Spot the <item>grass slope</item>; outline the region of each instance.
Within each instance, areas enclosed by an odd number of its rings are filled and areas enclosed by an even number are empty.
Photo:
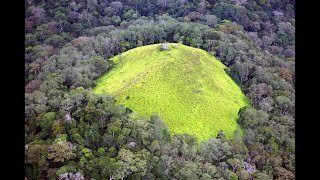
[[[128,107],[142,115],[149,115],[156,114],[160,115],[168,127],[171,133],[187,133],[196,135],[201,141],[217,135],[219,130],[223,130],[228,138],[233,137],[235,130],[239,127],[236,121],[238,114],[239,108],[249,105],[249,101],[242,92],[239,87],[224,71],[225,66],[215,58],[203,50],[175,43],[169,43],[170,50],[161,51],[160,44],[156,44],[135,48],[121,54],[112,58],[116,65],[113,69],[97,80],[97,85],[93,91],[99,94],[108,93],[114,94],[117,100],[118,104],[122,104]]]

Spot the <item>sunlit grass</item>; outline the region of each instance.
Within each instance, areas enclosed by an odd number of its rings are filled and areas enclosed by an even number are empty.
[[[115,95],[118,104],[122,104],[127,107],[137,112],[141,115],[149,115],[156,114],[160,115],[168,127],[171,133],[187,133],[196,135],[201,141],[217,135],[219,130],[223,130],[228,138],[233,137],[235,130],[239,127],[235,120],[238,118],[238,112],[241,107],[248,106],[249,102],[238,86],[224,71],[225,66],[219,61],[205,51],[180,44],[174,43],[169,43],[170,50],[161,50],[161,45],[157,44],[140,47],[130,50],[111,59],[116,63],[115,67],[99,79],[93,91],[99,94],[108,93]]]

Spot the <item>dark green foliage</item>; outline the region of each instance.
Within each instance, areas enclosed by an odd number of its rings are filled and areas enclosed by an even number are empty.
[[[295,1],[230,1],[219,0],[197,1],[180,1],[166,0],[157,2],[140,0],[128,1],[61,1],[26,1],[25,56],[26,91],[25,98],[25,175],[27,179],[59,179],[66,175],[86,179],[109,179],[113,177],[118,179],[295,179],[295,57]],[[228,140],[224,138],[222,132],[214,138],[200,144],[195,137],[187,134],[171,135],[159,116],[141,117],[128,108],[115,105],[114,99],[110,96],[99,97],[91,92],[95,80],[112,67],[112,63],[108,59],[120,53],[138,46],[165,42],[180,42],[186,45],[202,48],[212,54],[228,67],[227,71],[238,83],[251,100],[253,107],[240,110],[238,123],[243,127],[243,136]]]

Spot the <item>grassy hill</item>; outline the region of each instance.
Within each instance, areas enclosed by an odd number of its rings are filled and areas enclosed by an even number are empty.
[[[215,137],[220,130],[224,131],[227,137],[233,137],[235,130],[239,127],[236,121],[238,117],[239,108],[249,105],[249,101],[242,92],[239,87],[224,71],[225,66],[214,57],[203,50],[175,43],[169,43],[169,50],[161,50],[161,44],[156,44],[135,48],[121,54],[111,59],[115,62],[116,66],[110,71],[97,80],[97,85],[93,91],[99,94],[108,93],[115,95],[118,103],[126,106],[142,115],[149,115],[156,114],[160,115],[168,127],[171,133],[187,133],[196,135],[201,141],[213,136]]]

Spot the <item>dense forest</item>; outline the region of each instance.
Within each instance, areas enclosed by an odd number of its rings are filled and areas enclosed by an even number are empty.
[[[25,23],[25,176],[27,180],[36,179],[177,179],[228,179],[232,180],[263,179],[295,179],[295,0],[120,0],[116,1],[98,0],[26,0]],[[202,49],[217,57],[227,67],[226,72],[238,83],[242,90],[251,101],[252,107],[242,108],[239,112],[238,124],[243,128],[243,135],[228,140],[222,131],[215,136],[200,143],[196,136],[186,134],[172,134],[159,116],[142,117],[127,107],[117,104],[113,95],[98,95],[92,92],[98,78],[115,66],[109,59],[123,52],[136,47],[163,42],[174,42]]]

